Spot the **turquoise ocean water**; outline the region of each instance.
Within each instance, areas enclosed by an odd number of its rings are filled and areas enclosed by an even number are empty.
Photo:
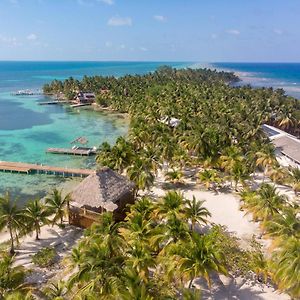
[[[126,135],[128,128],[128,120],[122,116],[115,114],[97,112],[87,109],[72,109],[67,106],[60,106],[56,105],[44,106],[38,105],[38,102],[48,100],[46,96],[12,96],[11,93],[22,89],[40,89],[43,84],[55,79],[65,79],[71,76],[80,79],[84,75],[106,75],[121,76],[127,74],[143,74],[156,69],[160,66],[167,64],[171,66],[181,68],[190,64],[184,63],[142,62],[0,62],[0,161],[16,161],[66,167],[93,168],[94,159],[62,155],[46,154],[45,149],[49,147],[71,147],[70,142],[81,135],[88,138],[88,146],[99,146],[103,141],[114,142],[119,135]],[[32,198],[44,196],[48,191],[58,186],[69,190],[79,180],[65,179],[58,177],[42,175],[23,175],[0,172],[0,195],[9,190],[14,197],[18,196],[22,202]]]

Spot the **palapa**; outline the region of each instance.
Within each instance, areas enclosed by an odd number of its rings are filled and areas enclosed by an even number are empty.
[[[123,176],[115,172],[107,167],[103,167],[94,174],[90,175],[86,178],[75,188],[71,194],[71,198],[75,205],[80,207],[103,208],[107,211],[113,211],[118,208],[118,202],[124,195],[133,191],[135,185]]]

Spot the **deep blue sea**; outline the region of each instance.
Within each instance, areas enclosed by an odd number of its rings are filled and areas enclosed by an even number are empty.
[[[27,62],[0,61],[0,91],[12,91],[18,89],[37,88],[41,87],[44,83],[49,82],[55,79],[63,80],[71,76],[76,79],[80,79],[85,75],[121,76],[127,74],[144,74],[156,70],[159,66],[166,65],[179,68],[190,65],[192,63],[174,62],[176,63],[168,62],[70,62],[43,62],[25,61]]]
[[[210,67],[218,69],[227,70],[236,72],[238,76],[242,79],[242,84],[249,84],[255,87],[268,87],[281,88],[285,90],[287,94],[295,97],[300,99],[300,63],[211,63]]]

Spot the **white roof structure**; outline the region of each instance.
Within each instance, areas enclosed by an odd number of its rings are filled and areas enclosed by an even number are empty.
[[[170,118],[166,116],[167,117],[162,118],[160,121],[160,122],[170,126],[170,127],[174,127],[173,128],[178,126],[180,124],[181,120],[176,118],[170,117],[172,118]]]
[[[284,166],[300,167],[300,140],[294,136],[286,132],[272,126],[264,124],[262,127],[263,131],[265,132],[276,148],[277,154],[277,159],[280,164]]]

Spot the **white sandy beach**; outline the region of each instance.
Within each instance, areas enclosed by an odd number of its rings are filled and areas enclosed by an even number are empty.
[[[251,216],[240,210],[239,196],[230,192],[220,192],[208,191],[192,180],[188,180],[181,186],[177,189],[182,192],[187,199],[192,199],[194,195],[198,200],[205,200],[204,206],[210,211],[211,215],[210,222],[226,226],[228,231],[236,235],[241,241],[241,246],[247,246],[253,234],[262,245],[267,246],[271,241],[260,239],[261,233],[259,229],[259,224],[252,221]],[[240,277],[236,278],[229,278],[223,275],[214,277],[211,289],[208,288],[204,282],[200,280],[195,282],[195,285],[201,287],[203,299],[218,300],[232,299],[247,300],[287,300],[291,298],[288,295],[279,293],[271,286],[257,282],[250,282]],[[164,178],[160,175],[156,180],[155,184],[151,191],[151,195],[159,197],[163,196],[168,191],[163,188],[165,183]],[[289,188],[276,185],[280,193],[288,193],[290,197],[293,197],[293,192]],[[256,180],[256,184],[261,183],[262,179],[262,175],[258,174]]]

